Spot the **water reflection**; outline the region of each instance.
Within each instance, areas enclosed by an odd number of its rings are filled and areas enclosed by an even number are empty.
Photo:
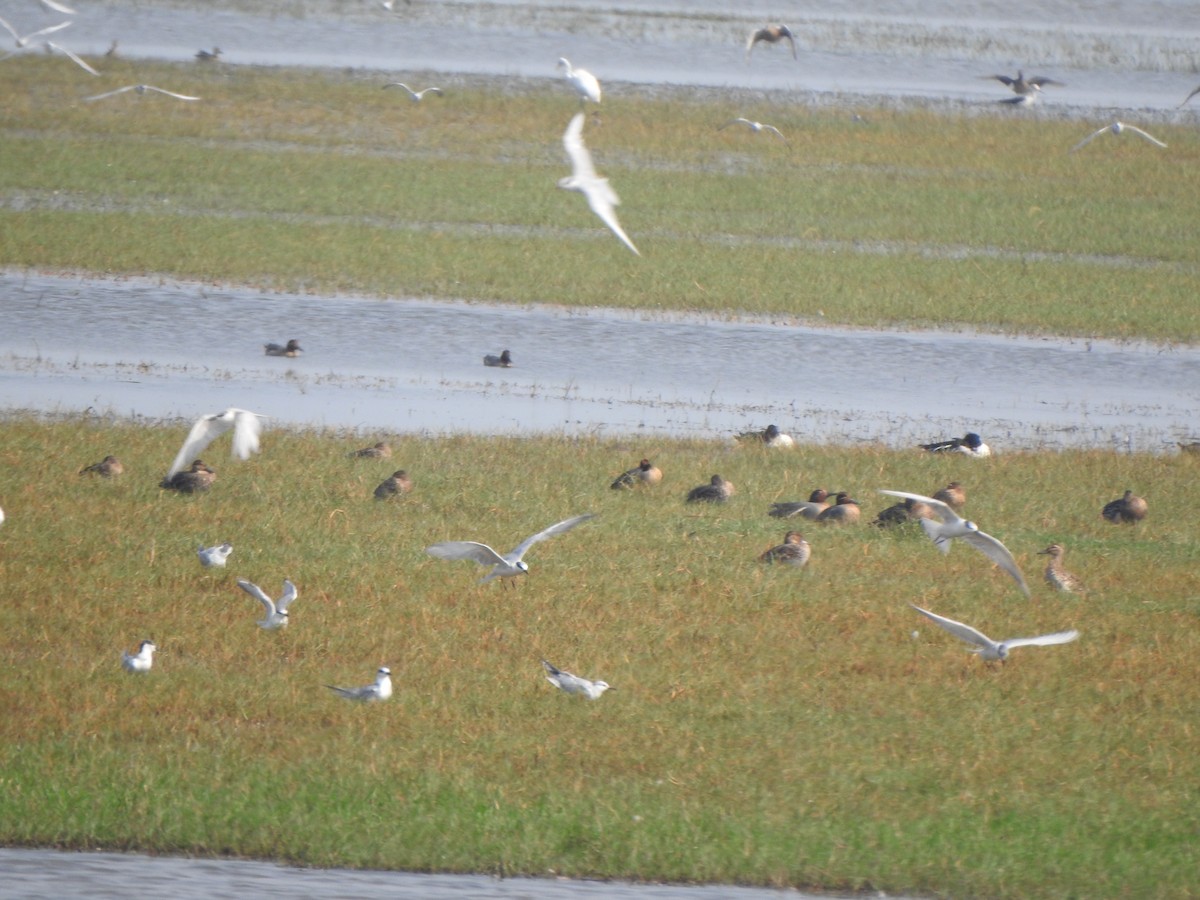
[[[0,408],[95,412],[155,419],[194,416],[233,405],[260,411],[283,423],[382,432],[564,433],[714,438],[773,422],[798,437],[820,443],[875,442],[896,447],[977,430],[996,448],[1117,447],[1158,452],[1193,431],[1200,409],[1200,349],[927,332],[873,332],[599,310],[509,307],[464,303],[286,295],[138,279],[105,280],[32,275],[0,272],[0,299],[8,315],[0,341]],[[265,357],[262,344],[298,338],[306,352],[300,359]],[[482,356],[511,349],[514,369],[484,368]]]

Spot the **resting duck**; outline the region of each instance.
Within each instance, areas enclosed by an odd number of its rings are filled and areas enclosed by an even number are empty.
[[[1133,494],[1132,490],[1126,490],[1123,496],[1106,504],[1102,510],[1103,518],[1115,524],[1133,524],[1144,519],[1148,511],[1148,506],[1145,500],[1139,496]]]
[[[953,481],[932,495],[933,499],[938,500],[945,503],[957,512],[961,512],[966,500],[965,490],[958,481]]]
[[[615,479],[611,485],[611,489],[624,489],[644,485],[648,486],[658,484],[662,479],[662,472],[647,459],[643,458],[637,466],[624,472]]]
[[[696,502],[703,502],[722,503],[735,493],[734,484],[724,479],[718,474],[714,474],[709,483],[693,488],[688,494],[685,502],[689,503]]]
[[[818,515],[817,522],[824,524],[856,524],[860,520],[861,512],[858,503],[845,492],[839,492],[836,496],[836,505],[831,506]]]
[[[776,425],[772,424],[761,432],[753,431],[739,434],[736,439],[740,442],[761,443],[767,447],[784,448],[794,447],[795,443],[792,437],[780,431]]]
[[[294,358],[300,356],[303,351],[297,340],[291,339],[284,345],[273,343],[268,343],[264,345],[265,354],[269,356],[284,357]]]
[[[112,455],[108,455],[101,461],[97,463],[86,467],[80,470],[79,474],[91,473],[95,473],[105,478],[109,478],[121,475],[124,470],[123,465],[118,458]]]
[[[769,513],[770,517],[783,518],[791,518],[798,515],[806,519],[815,520],[825,509],[829,508],[828,493],[823,489],[815,489],[810,495],[808,501],[781,502],[773,503]]]
[[[897,503],[880,512],[872,524],[882,528],[936,517],[935,511],[929,504],[910,498],[906,498],[901,502]]]
[[[513,364],[510,351],[506,349],[499,356],[493,355],[484,355],[483,362],[485,366],[494,367],[512,367]]]
[[[389,444],[385,442],[378,442],[370,447],[364,448],[351,452],[349,456],[355,458],[372,458],[377,459],[384,458],[388,458],[393,454]]]
[[[968,433],[962,438],[956,438],[920,445],[920,448],[932,452],[959,452],[975,458],[983,458],[991,456],[991,450],[976,433]]]
[[[385,480],[374,491],[375,498],[379,500],[385,500],[398,495],[410,492],[412,488],[412,483],[405,470],[398,470]]]
[[[159,483],[162,488],[174,490],[184,493],[206,492],[212,485],[216,478],[216,473],[201,460],[197,459],[192,463],[191,468],[178,472]]]
[[[767,564],[778,563],[798,568],[804,566],[810,558],[811,552],[810,545],[800,532],[790,531],[785,534],[784,542],[768,550],[759,556],[759,561]]]

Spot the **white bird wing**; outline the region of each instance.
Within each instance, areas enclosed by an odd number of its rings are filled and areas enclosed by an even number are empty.
[[[914,609],[928,618],[950,633],[964,641],[984,649],[996,647],[997,643],[976,629],[964,623],[938,615],[913,604],[908,604]]]
[[[426,548],[426,553],[439,559],[458,560],[469,559],[486,566],[491,566],[507,563],[506,559],[490,547],[479,542],[463,541],[451,541],[437,543]]]
[[[1024,638],[1007,639],[1002,642],[1006,647],[1011,648],[1023,646],[1043,646],[1067,643],[1076,640],[1079,636],[1079,632],[1074,629],[1040,636]]]
[[[522,559],[525,553],[535,544],[558,534],[563,533],[588,520],[594,518],[595,514],[588,513],[573,517],[550,526],[542,531],[527,538],[509,553],[503,561],[509,562],[513,564]]]
[[[76,10],[68,7],[53,0],[39,0],[43,5],[52,10],[64,14],[73,15],[77,14]]]
[[[36,37],[56,32],[70,26],[72,23],[69,21],[43,28],[33,32],[23,37],[17,34],[7,22],[4,23],[8,29],[16,39],[19,46],[23,46]]]
[[[580,112],[573,117],[564,133],[563,144],[572,165],[573,174],[571,178],[574,188],[584,193],[592,210],[619,239],[637,256],[641,254],[622,228],[613,208],[621,202],[606,178],[597,176],[591,155],[583,141],[582,132],[586,114]]]
[[[199,100],[199,97],[184,95],[150,85],[142,85],[145,89],[186,101],[192,101]]]
[[[1072,153],[1076,151],[1111,129],[1111,125],[1107,125],[1086,137],[1074,146],[1069,152]]]
[[[298,592],[294,584],[289,580],[283,581],[283,594],[275,606],[280,613],[285,612],[290,604],[296,600],[298,596]]]
[[[1123,128],[1139,135],[1149,142],[1163,148],[1167,148],[1167,144],[1160,141],[1138,127],[1126,124],[1123,124]]]
[[[410,97],[415,100],[418,99],[416,94],[406,83],[397,82],[385,84],[384,89],[391,87],[399,87],[404,89]]]
[[[586,116],[581,111],[573,117],[564,133],[563,140],[564,146],[572,165],[573,174],[576,179],[598,179],[591,155],[583,141],[582,132]]]
[[[262,417],[257,414],[244,410],[231,408],[227,413],[232,413],[234,433],[232,448],[232,454],[242,460],[247,460],[254,453],[259,451],[262,428]]]
[[[120,88],[100,94],[84,98],[84,102],[89,102],[113,96],[133,90],[134,90],[139,86],[135,85],[131,85]]]
[[[99,76],[100,73],[69,49],[48,41],[45,46],[63,53],[78,65],[94,76]]]
[[[1011,553],[1004,544],[994,537],[981,531],[976,531],[961,535],[960,538],[983,553],[999,566],[1012,577],[1026,597],[1030,597],[1030,590],[1017,563]]]
[[[219,415],[205,415],[195,422],[189,432],[167,475],[168,479],[189,465],[215,439],[233,426],[234,422]]]
[[[636,255],[641,256],[639,251],[620,225],[613,207],[619,200],[608,184],[607,179],[598,179],[585,192],[590,207],[611,231]]]
[[[767,124],[763,124],[762,127],[778,136],[780,138],[786,140],[786,139],[780,130],[774,126]]]
[[[741,117],[737,117],[729,121],[717,129],[722,130],[736,124],[742,124],[752,128],[754,124],[749,120]]]
[[[0,23],[12,36],[18,43],[19,47],[21,38],[17,31],[4,19],[0,16]]]
[[[942,501],[927,496],[906,492],[887,490],[879,490],[882,494],[908,499],[927,504],[941,517],[946,524],[953,524],[963,521],[951,507]]]
[[[260,601],[266,610],[267,617],[273,616],[277,611],[276,605],[272,599],[256,585],[244,579],[237,579],[238,586],[250,595]]]

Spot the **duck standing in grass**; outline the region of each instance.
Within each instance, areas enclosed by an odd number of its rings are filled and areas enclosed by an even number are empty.
[[[377,487],[373,493],[376,500],[386,500],[411,491],[413,486],[411,480],[407,474],[406,470],[397,470]]]
[[[1080,579],[1063,568],[1062,560],[1065,553],[1064,548],[1059,544],[1055,543],[1040,551],[1038,555],[1046,555],[1050,557],[1044,573],[1045,581],[1057,591],[1068,593],[1084,593],[1085,589]]]
[[[759,561],[770,564],[777,563],[798,568],[803,567],[809,560],[811,553],[811,547],[802,534],[796,531],[787,531],[783,543],[768,550],[759,556]]]
[[[1134,524],[1144,519],[1148,511],[1147,502],[1141,497],[1136,495],[1130,490],[1126,490],[1123,496],[1106,504],[1102,510],[1102,517],[1106,520],[1115,524]]]
[[[689,503],[698,502],[725,503],[735,492],[734,485],[718,474],[714,474],[709,483],[693,488],[688,494],[685,502]]]
[[[79,474],[93,473],[105,478],[111,478],[121,475],[124,471],[124,466],[116,456],[112,455],[108,455],[100,462],[87,466],[80,470]]]
[[[647,459],[643,458],[637,466],[624,472],[613,481],[611,488],[616,490],[625,489],[641,486],[649,486],[659,484],[662,479],[662,471]]]

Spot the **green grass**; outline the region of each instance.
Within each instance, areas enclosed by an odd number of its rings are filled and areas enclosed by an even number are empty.
[[[241,465],[209,452],[220,478],[209,495],[178,497],[155,486],[184,429],[11,418],[0,451],[0,644],[6,664],[0,684],[0,843],[254,856],[318,865],[708,881],[997,897],[1192,896],[1200,862],[1197,734],[1197,460],[1084,452],[1001,455],[985,463],[874,449],[803,447],[787,454],[687,441],[646,448],[610,440],[390,437],[397,455],[384,462],[346,459],[345,452],[377,438],[268,431],[262,454]],[[766,517],[770,501],[804,497],[816,485],[855,492],[869,516],[887,504],[876,487],[931,491],[953,478],[967,485],[969,514],[1013,549],[1035,591],[1028,601],[978,553],[960,546],[944,557],[917,531],[805,528],[814,556],[804,571],[763,568],[754,560],[791,525]],[[429,558],[421,548],[437,540],[472,537],[505,549],[553,521],[588,510],[599,518],[530,551],[531,573],[514,589],[478,584],[479,567]],[[970,622],[998,637],[1078,627],[1083,637],[1068,646],[1017,650],[1007,666],[990,670],[906,606],[909,601]],[[240,575],[276,592],[285,576],[301,591],[286,633],[261,632],[258,606],[233,584]],[[1054,540],[1068,547],[1067,565],[1091,587],[1086,599],[1053,594],[1040,580],[1038,551]],[[340,701],[321,685],[366,683],[381,663],[393,668],[397,693],[389,703],[363,708]],[[543,679],[539,658],[617,686],[596,704],[556,693]],[[1098,509],[1128,486],[1149,498],[1150,518],[1132,529],[1103,523]],[[609,491],[611,477],[647,453],[666,471],[664,484],[642,493]],[[735,482],[739,492],[725,507],[686,507],[682,496],[716,471]],[[149,676],[123,674],[118,653],[151,636],[162,650]],[[372,488],[397,466],[410,470],[417,487],[398,503],[372,501]],[[226,572],[201,570],[194,547],[227,539],[236,547]],[[109,452],[121,456],[128,472],[111,483],[74,474]]]
[[[85,81],[58,60],[27,57],[0,70],[0,88],[11,101],[0,113],[0,196],[0,265],[120,273],[149,273],[282,289],[786,316],[860,326],[930,326],[1187,342],[1200,340],[1193,309],[1198,262],[1192,237],[1200,200],[1187,186],[1200,158],[1195,129],[1155,124],[1168,151],[1133,141],[1099,140],[1072,156],[1066,152],[1093,123],[1000,115],[960,117],[867,108],[856,122],[846,110],[812,110],[780,99],[744,105],[710,92],[657,97],[627,87],[612,90],[601,123],[589,123],[586,136],[601,169],[625,198],[620,218],[645,257],[635,259],[600,225],[581,198],[554,187],[567,168],[560,137],[575,105],[561,85],[518,82],[499,90],[465,80],[419,106],[380,88],[381,75],[112,61],[101,79]],[[195,105],[128,94],[95,103],[80,102],[88,93],[141,80],[202,96]],[[716,127],[735,113],[771,120],[789,136],[789,143]]]

